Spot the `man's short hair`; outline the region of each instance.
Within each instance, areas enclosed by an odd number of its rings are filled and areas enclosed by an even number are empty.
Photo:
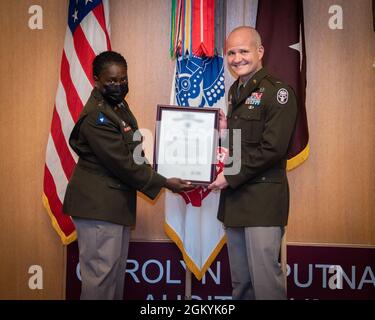
[[[246,31],[250,32],[252,34],[254,43],[255,46],[258,47],[262,45],[262,41],[261,37],[259,33],[255,28],[248,26],[240,26],[238,27],[237,27],[231,31],[228,37],[233,33],[237,31],[243,30]]]

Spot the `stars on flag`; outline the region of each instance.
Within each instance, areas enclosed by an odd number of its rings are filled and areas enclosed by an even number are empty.
[[[77,19],[78,21],[78,11],[79,10],[75,9],[74,14],[73,13],[72,17],[74,20],[75,23]]]
[[[73,15],[72,16],[72,17],[75,23],[78,19],[78,12],[79,14],[78,9],[79,7],[78,6],[79,0],[76,0],[76,4]],[[89,4],[87,3],[91,3],[92,5],[93,1],[94,0],[85,0],[85,6]]]
[[[298,51],[300,56],[300,72],[302,68],[302,58],[303,60],[302,53],[302,32],[301,27],[300,25],[299,36],[299,42],[289,46],[289,48],[293,49]]]

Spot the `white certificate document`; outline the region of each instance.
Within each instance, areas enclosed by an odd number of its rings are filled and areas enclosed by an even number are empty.
[[[213,181],[215,170],[215,152],[217,144],[218,109],[214,108],[198,108],[186,107],[158,106],[158,118],[155,150],[156,154],[156,171],[160,174],[168,178],[175,177],[201,184],[208,184]]]

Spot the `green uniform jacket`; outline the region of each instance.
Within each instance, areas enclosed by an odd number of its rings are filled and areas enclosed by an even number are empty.
[[[224,169],[224,175],[230,186],[222,191],[219,206],[218,219],[223,222],[225,226],[234,227],[277,226],[283,226],[287,225],[289,206],[289,191],[286,170],[287,150],[295,127],[297,108],[295,94],[291,88],[273,77],[263,68],[256,73],[247,83],[239,97],[237,96],[238,80],[231,86],[228,97],[229,101],[227,119],[230,132],[234,129],[241,129],[241,141],[237,146],[241,151],[241,156],[234,162],[239,169],[239,174],[231,175],[228,167]],[[229,143],[229,150],[231,155],[235,146],[231,137]]]
[[[140,191],[152,199],[156,197],[167,179],[157,173],[147,164],[137,164],[133,157],[133,150],[141,158],[143,153],[140,141],[133,141],[133,133],[138,129],[137,122],[125,101],[122,107],[111,107],[103,98],[98,90],[94,89],[77,122],[71,134],[69,144],[79,157],[76,167],[67,187],[63,205],[64,213],[76,217],[101,220],[128,226],[134,225],[136,218],[136,190]]]

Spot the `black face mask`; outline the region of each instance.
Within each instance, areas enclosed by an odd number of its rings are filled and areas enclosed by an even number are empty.
[[[105,85],[104,84],[102,93],[104,98],[106,99],[108,103],[112,105],[116,105],[122,102],[124,99],[129,90],[128,88],[128,84],[114,85],[116,84],[111,84],[109,85]]]

